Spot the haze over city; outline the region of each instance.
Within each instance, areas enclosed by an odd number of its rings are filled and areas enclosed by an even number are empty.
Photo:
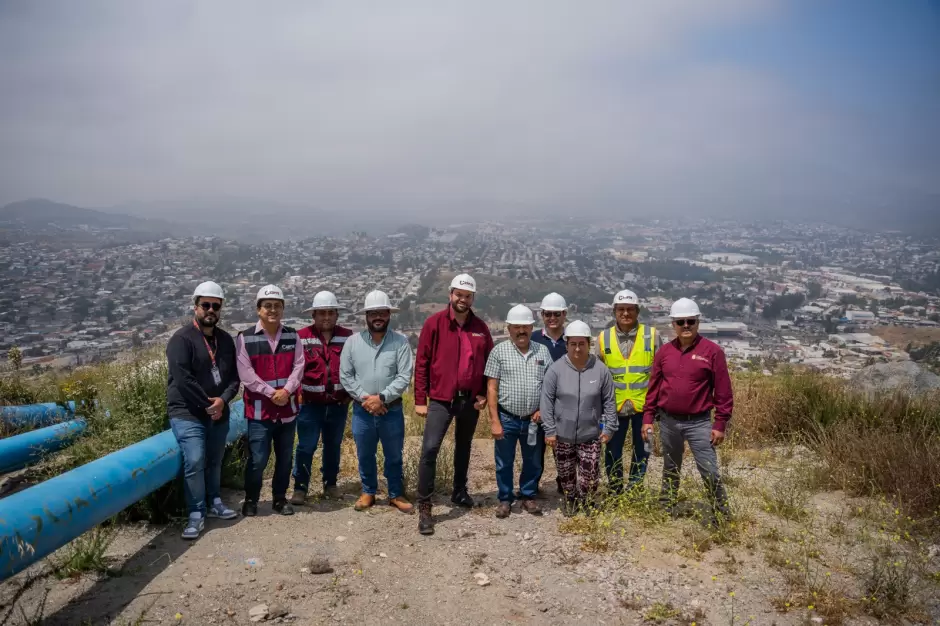
[[[940,85],[940,5],[936,2],[839,2],[716,0],[707,3],[421,2],[369,4],[286,2],[275,6],[244,2],[6,2],[0,9],[0,204],[36,197],[143,217],[190,221],[245,218],[262,209],[269,218],[300,219],[314,208],[365,225],[377,216],[392,222],[562,216],[798,217],[871,223],[882,228],[936,221],[940,190],[940,118],[935,114]]]

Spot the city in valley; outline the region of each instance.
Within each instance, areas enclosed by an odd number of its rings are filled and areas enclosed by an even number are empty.
[[[511,305],[525,303],[535,310],[543,295],[555,291],[567,297],[570,319],[582,319],[598,332],[612,323],[612,294],[630,288],[642,297],[642,317],[669,335],[667,312],[672,301],[685,295],[696,299],[703,312],[702,333],[721,344],[735,369],[767,373],[786,365],[803,366],[845,378],[871,363],[913,360],[935,369],[940,335],[940,245],[936,239],[891,232],[872,232],[822,224],[665,221],[587,224],[575,220],[463,223],[437,227],[405,225],[380,236],[357,231],[345,236],[250,244],[206,234],[187,238],[139,237],[132,243],[113,229],[74,224],[37,231],[0,219],[0,234],[6,242],[0,249],[0,350],[20,349],[23,369],[36,371],[109,359],[146,345],[161,344],[190,316],[192,288],[203,279],[219,281],[227,295],[224,323],[238,331],[254,321],[253,297],[260,286],[273,282],[286,290],[288,323],[300,326],[309,323],[301,313],[319,289],[334,291],[347,309],[343,323],[355,327],[361,322],[352,315],[368,291],[380,287],[403,309],[393,323],[416,343],[423,320],[444,305],[449,278],[460,271],[474,274],[480,287],[475,307],[489,324],[496,340],[505,339],[503,319]]]

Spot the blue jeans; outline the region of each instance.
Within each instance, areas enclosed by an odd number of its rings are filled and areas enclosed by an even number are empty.
[[[176,418],[170,417],[171,428],[182,451],[184,476],[184,495],[189,513],[199,512],[205,517],[208,503],[220,496],[221,470],[229,424],[229,419],[216,420],[193,418]]]
[[[517,444],[521,447],[522,467],[519,482],[521,498],[535,498],[538,491],[538,480],[542,472],[541,447],[538,442],[530,447],[528,443],[528,428],[531,420],[523,420],[499,411],[499,417],[503,430],[503,437],[494,442],[494,452],[499,501],[511,503],[514,499],[513,484],[514,465]]]
[[[250,453],[245,470],[245,481],[246,501],[258,503],[263,480],[263,474],[269,460],[273,443],[275,458],[275,466],[272,484],[273,501],[285,499],[290,477],[297,419],[287,424],[273,420],[248,420],[247,434]]]
[[[359,470],[363,494],[375,495],[378,487],[376,455],[379,441],[381,441],[384,457],[384,474],[387,481],[389,499],[403,495],[403,453],[405,426],[402,405],[392,406],[384,416],[373,416],[358,404],[354,404],[352,415],[352,431],[356,446]]]
[[[322,434],[323,445],[321,469],[322,479],[324,486],[336,486],[340,466],[340,453],[345,429],[348,404],[308,404],[302,405],[297,421],[297,446],[293,474],[295,490],[307,492],[309,487],[312,461]]]
[[[642,437],[642,414],[635,414],[628,417],[618,416],[619,424],[618,429],[610,441],[605,445],[604,462],[609,488],[616,492],[622,491],[624,471],[623,464],[623,452],[627,430],[632,428],[632,439],[633,449],[628,477],[628,488],[642,482],[646,473],[649,455],[645,451],[645,446]]]

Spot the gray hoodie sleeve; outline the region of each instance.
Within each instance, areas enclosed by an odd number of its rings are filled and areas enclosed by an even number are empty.
[[[544,376],[542,387],[540,403],[540,411],[541,419],[545,433],[545,436],[550,437],[556,436],[556,421],[554,413],[555,397],[557,378],[557,374],[554,367],[550,367]]]
[[[618,429],[618,419],[616,406],[614,386],[611,373],[606,366],[601,365],[601,398],[603,413],[604,433],[611,437]]]

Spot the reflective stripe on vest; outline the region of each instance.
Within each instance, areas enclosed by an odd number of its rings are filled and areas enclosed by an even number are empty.
[[[302,385],[302,389],[309,392],[314,393],[323,393],[327,390],[325,385],[308,385],[304,384],[306,385]]]
[[[606,329],[598,337],[604,360],[613,377],[618,413],[629,400],[638,414],[644,408],[652,365],[655,354],[654,349],[655,329],[644,324],[640,324],[637,329],[636,337],[629,358],[625,359],[621,353],[615,325]]]

